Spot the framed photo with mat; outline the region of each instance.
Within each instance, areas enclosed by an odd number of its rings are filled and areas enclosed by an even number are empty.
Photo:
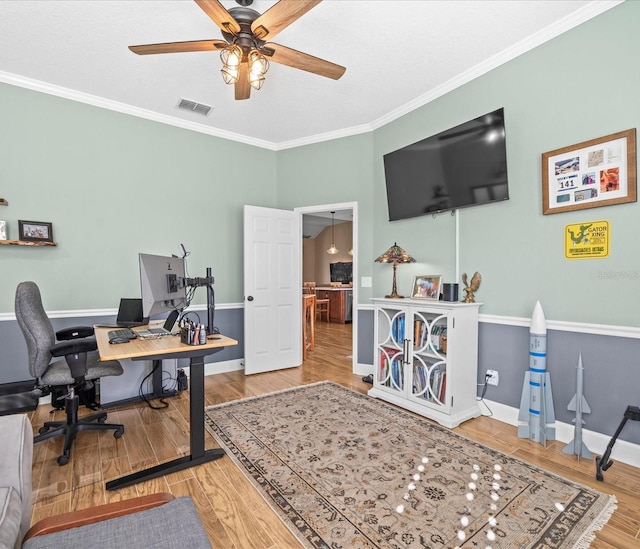
[[[415,277],[411,296],[414,298],[421,299],[438,300],[440,295],[442,283],[442,275],[421,275]]]

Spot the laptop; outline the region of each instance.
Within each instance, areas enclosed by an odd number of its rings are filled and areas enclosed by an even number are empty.
[[[115,323],[100,324],[95,327],[115,328],[117,327],[124,328],[129,328],[144,325],[148,323],[148,318],[143,318],[142,305],[142,300],[138,298],[121,298],[117,316]]]
[[[179,315],[179,311],[173,310],[169,315],[164,323],[163,327],[144,329],[136,331],[137,335],[144,338],[145,337],[156,336],[169,335],[171,334],[177,319]]]
[[[138,298],[121,298],[117,317],[116,324],[119,327],[128,327],[128,328],[145,324],[147,323],[143,317],[142,304],[142,300]]]

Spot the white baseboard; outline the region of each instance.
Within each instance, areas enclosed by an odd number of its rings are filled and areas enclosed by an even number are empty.
[[[623,440],[617,439],[610,456],[612,460],[617,461],[631,465],[635,467],[640,467],[640,445],[633,444]],[[493,414],[492,418],[514,426],[518,426],[518,418],[519,410],[515,408],[496,402],[485,399],[487,405],[486,407],[481,401],[480,407],[484,415],[489,415],[486,410],[488,406]],[[596,455],[602,455],[606,450],[606,448],[613,434],[607,435],[583,429],[582,433],[583,441],[591,452]],[[554,425],[556,430],[556,438],[559,442],[568,443],[573,440],[574,434],[574,425],[556,421]]]
[[[241,370],[244,370],[244,359],[236,359],[234,360],[217,362],[213,363],[205,363],[204,372],[205,376]],[[187,376],[190,377],[189,367],[187,366],[183,368]]]
[[[360,375],[365,376],[373,373],[374,368],[373,365],[367,364],[357,363],[355,369],[353,373],[356,375]]]

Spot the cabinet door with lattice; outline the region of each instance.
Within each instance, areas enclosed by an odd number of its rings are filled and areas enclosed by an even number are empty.
[[[377,309],[376,336],[377,345],[376,350],[374,384],[384,390],[404,394],[405,390],[405,365],[408,359],[407,355],[408,351],[406,328],[407,316],[403,310],[389,307]]]

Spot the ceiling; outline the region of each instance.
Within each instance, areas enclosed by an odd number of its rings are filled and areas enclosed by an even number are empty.
[[[558,0],[553,1],[361,0],[325,0],[276,36],[275,42],[347,67],[345,75],[337,81],[272,63],[261,91],[252,90],[250,100],[234,101],[234,88],[223,83],[218,51],[138,56],[127,49],[129,45],[163,42],[222,38],[220,30],[192,0],[0,0],[0,81],[275,150],[333,138],[367,132],[394,119],[618,4],[619,0],[605,1]],[[207,116],[176,108],[182,98],[214,107]],[[256,0],[251,7],[261,14],[276,2],[272,0]],[[234,0],[221,0],[227,10],[237,5]]]
[[[334,221],[335,225],[346,222],[353,222],[353,212],[351,208],[346,210],[336,210],[333,217],[331,211],[323,212],[318,212],[311,214],[306,214],[302,215],[303,233],[304,238],[315,238],[327,227],[331,226],[332,220],[332,216]]]

